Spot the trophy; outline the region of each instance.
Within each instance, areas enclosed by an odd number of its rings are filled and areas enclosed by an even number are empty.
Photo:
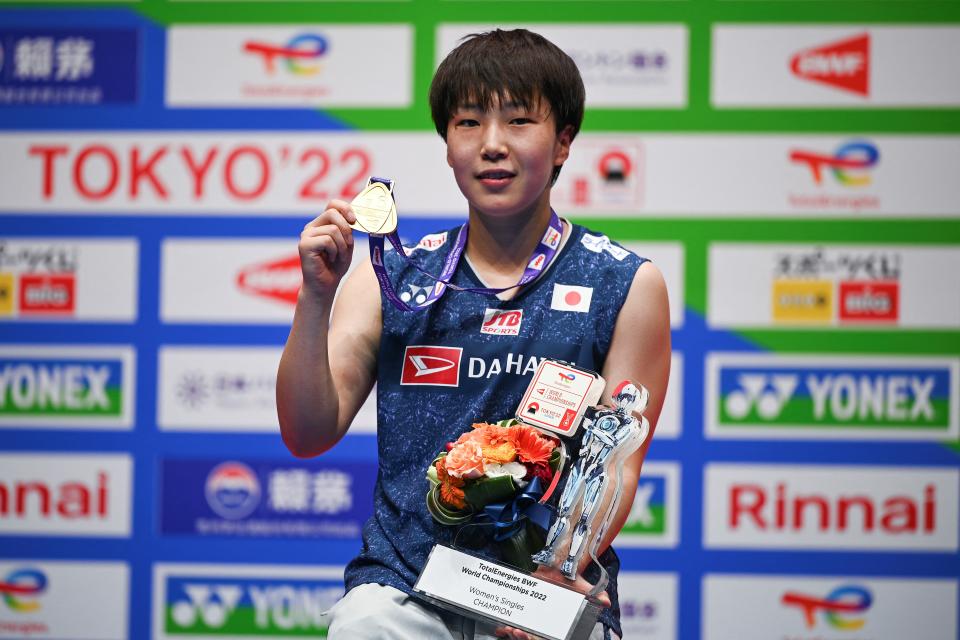
[[[601,564],[601,579],[587,595],[532,574],[537,565],[557,568],[567,579],[574,579],[585,554],[599,565],[595,552],[614,517],[622,495],[622,471],[625,460],[640,447],[649,435],[649,422],[633,413],[645,410],[649,396],[646,390],[625,380],[614,392],[615,408],[595,406],[606,384],[599,374],[556,360],[543,360],[539,366],[518,407],[514,418],[497,424],[510,426],[540,434],[557,445],[550,460],[560,461],[545,491],[523,488],[520,496],[478,509],[476,497],[461,511],[442,510],[436,493],[443,488],[436,475],[427,474],[433,483],[426,502],[437,521],[467,527],[491,521],[497,536],[525,530],[528,518],[547,530],[546,537],[519,562],[514,559],[512,566],[480,558],[462,550],[438,544],[434,547],[414,588],[422,597],[446,609],[499,625],[511,626],[550,640],[578,640],[590,636],[602,608],[592,598],[605,589],[609,580]],[[462,486],[469,497],[477,484],[507,484],[483,477],[446,488],[448,492]],[[459,439],[467,446],[490,437],[466,434]],[[448,465],[439,464],[442,473],[465,466],[459,459]],[[563,476],[566,482],[557,500],[554,490]],[[546,505],[554,501],[558,504],[552,518]],[[566,453],[567,442],[579,453],[572,457]],[[496,464],[498,475],[505,465]]]

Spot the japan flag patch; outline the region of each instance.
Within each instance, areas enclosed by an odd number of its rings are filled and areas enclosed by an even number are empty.
[[[555,284],[554,286],[551,304],[551,308],[555,310],[564,311],[581,312],[585,313],[589,312],[593,292],[593,288],[571,285]]]

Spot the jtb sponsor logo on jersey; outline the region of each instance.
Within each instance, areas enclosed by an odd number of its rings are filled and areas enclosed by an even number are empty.
[[[707,357],[708,404],[707,433],[714,437],[788,438],[929,439],[953,440],[960,432],[958,386],[960,380],[960,358],[914,358],[898,356],[795,356],[771,354],[715,353]]]
[[[705,546],[713,548],[759,547],[763,548],[957,551],[958,546],[958,484],[960,473],[957,469],[886,467],[708,464],[704,478]]]
[[[501,310],[488,308],[485,312],[483,321],[480,332],[484,334],[515,336],[519,335],[523,313],[523,309],[509,310]]]
[[[331,567],[298,567],[258,565],[214,565],[158,564],[154,572],[155,603],[153,637],[159,640],[168,640],[172,638],[271,637],[303,636],[326,637],[328,629],[327,611],[343,596],[342,569]]]
[[[311,465],[305,463],[263,460],[205,460],[167,459],[161,463],[161,530],[164,534],[181,535],[248,537],[311,537],[352,538],[359,535],[362,524],[369,515],[369,503],[354,497],[371,495],[376,474],[374,466],[368,463]]]
[[[677,463],[656,461],[645,463],[630,512],[616,540],[617,547],[657,547],[676,546],[679,540],[679,467]]]
[[[134,354],[128,347],[23,346],[0,346],[0,426],[20,427],[45,426],[65,428],[76,427],[103,429],[127,429],[132,427],[133,381]]]
[[[701,637],[705,640],[767,640],[774,638],[790,640],[938,640],[957,637],[957,580],[850,576],[707,574],[703,581],[703,616]],[[750,603],[750,615],[743,615],[743,603]]]
[[[401,385],[422,385],[459,387],[460,366],[463,349],[458,347],[426,346],[407,346],[404,353],[404,358],[401,376]]]

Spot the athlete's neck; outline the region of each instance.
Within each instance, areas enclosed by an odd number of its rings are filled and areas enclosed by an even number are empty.
[[[469,232],[466,254],[474,267],[482,271],[481,275],[491,283],[504,281],[494,286],[508,286],[516,283],[529,261],[534,250],[545,233],[551,216],[549,202],[545,201],[543,206],[537,208],[532,213],[526,212],[507,217],[487,215],[471,207],[469,218]]]

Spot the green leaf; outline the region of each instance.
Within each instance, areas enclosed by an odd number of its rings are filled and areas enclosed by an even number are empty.
[[[506,475],[492,478],[483,478],[467,484],[464,488],[466,500],[473,508],[478,510],[489,504],[506,500],[511,498],[518,492],[518,487],[511,476]]]
[[[438,523],[449,526],[462,524],[470,520],[473,516],[473,512],[468,510],[467,511],[450,508],[443,505],[439,496],[439,485],[433,485],[428,492],[426,498],[427,508],[431,515]]]

